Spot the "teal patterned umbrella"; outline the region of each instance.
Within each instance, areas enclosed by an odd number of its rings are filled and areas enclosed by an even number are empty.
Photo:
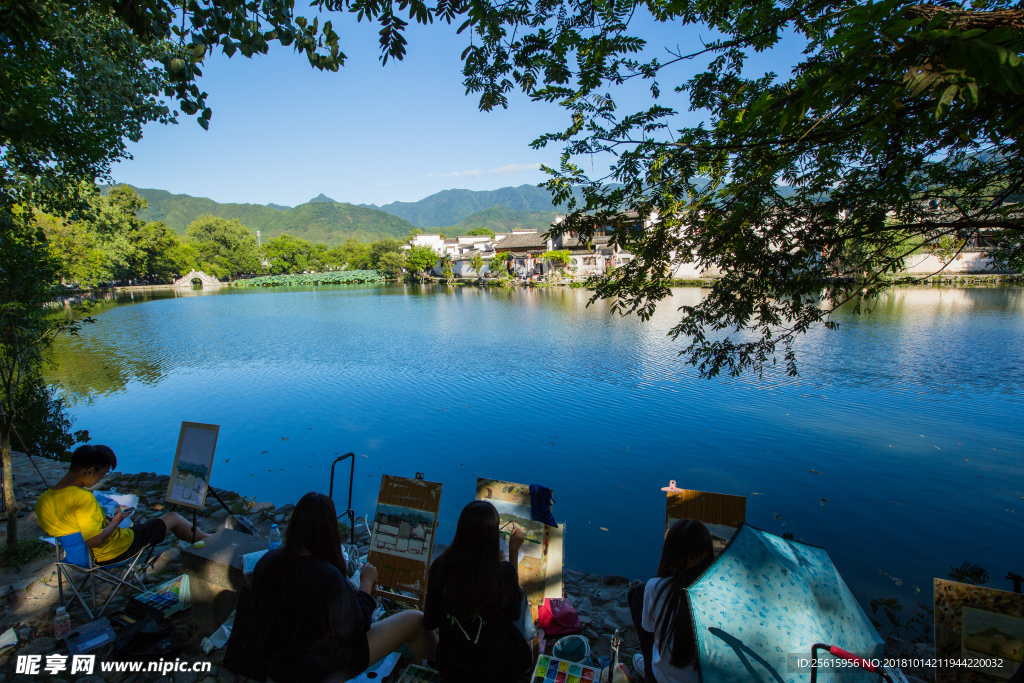
[[[696,634],[703,683],[746,681],[769,683],[810,682],[810,669],[796,667],[796,655],[808,659],[815,643],[825,643],[869,659],[881,659],[885,644],[823,549],[787,540],[744,524],[714,565],[688,589]],[[855,668],[839,669],[837,673],[820,668],[817,680],[869,683],[878,680],[877,675]]]

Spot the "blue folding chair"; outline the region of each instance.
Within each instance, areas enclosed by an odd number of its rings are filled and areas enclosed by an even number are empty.
[[[115,564],[105,565],[96,565],[91,551],[80,532],[56,538],[59,603],[64,606],[63,580],[66,579],[73,594],[83,606],[91,621],[101,616],[122,587],[139,592],[144,592],[148,589],[135,570],[141,559],[143,566],[153,550],[152,546],[143,547],[133,556]],[[96,595],[96,580],[110,584],[114,587],[100,610],[94,615],[97,600]],[[86,574],[76,587],[72,571]],[[84,596],[86,583],[89,583],[89,594],[91,598],[91,606]],[[134,579],[135,584],[128,582],[129,578]]]

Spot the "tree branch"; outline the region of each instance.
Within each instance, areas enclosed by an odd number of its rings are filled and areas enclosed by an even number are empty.
[[[925,19],[930,21],[937,16],[944,16],[948,21],[950,26],[964,30],[975,29],[992,29],[1006,27],[1017,29],[1024,29],[1024,9],[1011,9],[988,11],[964,11],[933,5],[912,5],[907,8],[907,14],[912,17]]]

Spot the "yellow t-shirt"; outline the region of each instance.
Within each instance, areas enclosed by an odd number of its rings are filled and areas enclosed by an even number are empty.
[[[106,526],[108,521],[94,495],[88,490],[75,486],[67,486],[60,489],[49,489],[39,496],[35,507],[38,525],[47,533],[57,537],[78,533],[86,540],[98,535]],[[103,543],[92,549],[94,559],[98,562],[102,562],[113,559],[127,550],[133,541],[133,530],[118,528]]]

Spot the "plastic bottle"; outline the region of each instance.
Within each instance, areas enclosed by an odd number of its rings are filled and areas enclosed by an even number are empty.
[[[282,537],[277,524],[272,524],[269,536],[269,549],[273,550],[280,547],[282,542]]]
[[[66,608],[62,606],[57,608],[54,620],[54,626],[55,638],[58,640],[62,640],[67,633],[71,631],[71,624],[69,615],[66,612]]]

